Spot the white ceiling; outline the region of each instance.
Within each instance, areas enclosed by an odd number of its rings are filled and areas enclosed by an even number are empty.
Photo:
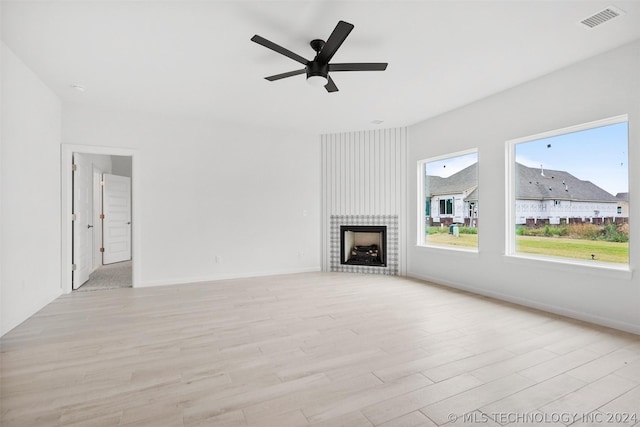
[[[2,37],[6,44],[65,101],[110,109],[125,109],[226,121],[251,126],[265,126],[316,133],[371,129],[410,125],[640,38],[640,0],[586,1],[544,1],[538,0],[476,1],[188,1],[2,1]],[[308,43],[313,38],[327,39],[339,19],[356,26],[331,62],[389,62],[387,71],[335,73],[331,74],[340,91],[333,94],[306,84],[304,74],[274,82],[266,81],[263,77],[301,68],[299,64],[249,40],[256,33],[311,60],[313,52]],[[612,4],[627,13],[591,30],[578,22]],[[69,87],[77,83],[88,88],[82,93]]]

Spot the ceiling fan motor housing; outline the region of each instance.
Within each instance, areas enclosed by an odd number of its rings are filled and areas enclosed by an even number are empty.
[[[328,71],[329,67],[328,64],[322,64],[315,61],[310,61],[306,67],[307,79],[313,76],[320,76],[326,79],[328,76]]]

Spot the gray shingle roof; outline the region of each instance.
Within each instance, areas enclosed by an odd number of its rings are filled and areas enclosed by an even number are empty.
[[[623,192],[621,193],[617,193],[615,197],[619,200],[628,202],[629,200],[629,193],[627,192]]]
[[[446,178],[435,176],[427,176],[425,182],[425,190],[428,194],[435,195],[450,194],[461,193],[465,191],[470,190],[477,185],[477,162],[464,169]]]
[[[521,199],[544,200],[555,199],[580,201],[615,202],[616,198],[611,194],[589,181],[581,180],[567,172],[555,170],[544,170],[544,176],[540,168],[532,168],[516,163],[516,173],[518,184],[516,187],[516,198]]]
[[[540,168],[532,168],[516,163],[517,184],[516,189],[516,198],[520,199],[541,200],[573,200],[601,202],[616,202],[618,199],[606,191],[589,181],[580,180],[566,171],[544,170],[544,177]],[[478,191],[477,186],[477,162],[447,178],[443,178],[435,176],[427,176],[425,183],[425,190],[427,194],[436,195],[461,193],[465,191],[473,190],[465,200],[477,200]]]
[[[464,200],[467,201],[473,202],[477,202],[479,197],[478,187],[476,185],[476,188],[472,189],[474,190],[470,192]]]

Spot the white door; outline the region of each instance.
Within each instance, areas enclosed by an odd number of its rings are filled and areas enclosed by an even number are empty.
[[[102,178],[103,172],[93,164],[93,226],[93,241],[92,245],[93,261],[92,271],[94,271],[102,265],[102,229],[101,225],[102,203]]]
[[[131,178],[108,174],[103,174],[103,245],[104,249],[103,256],[103,264],[108,264],[130,260],[131,258]]]
[[[462,197],[460,198],[454,198],[454,222],[461,223],[465,222],[464,221],[464,201]]]
[[[75,169],[73,172],[73,256],[72,262],[75,267],[72,276],[73,289],[77,289],[87,281],[92,270],[92,240],[93,234],[92,229],[93,225],[91,212],[92,202],[92,164],[86,156],[78,153],[74,153],[73,158]]]

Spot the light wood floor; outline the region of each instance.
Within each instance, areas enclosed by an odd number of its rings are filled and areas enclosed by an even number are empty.
[[[20,426],[268,426],[386,426],[443,425],[460,416],[453,425],[498,426],[514,421],[528,421],[530,425],[640,425],[640,337],[404,278],[370,275],[314,273],[140,289],[121,289],[64,295],[1,339],[1,427]]]

